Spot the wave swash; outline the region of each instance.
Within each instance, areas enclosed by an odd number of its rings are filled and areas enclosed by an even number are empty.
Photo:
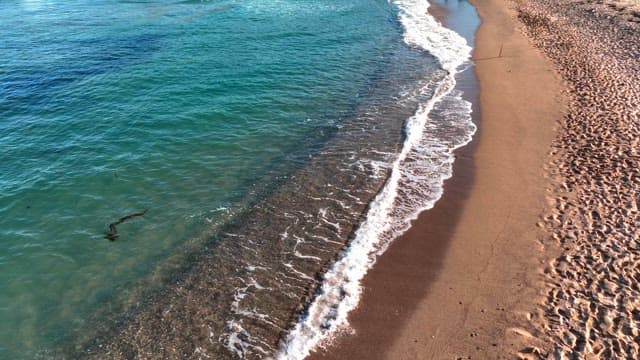
[[[383,253],[391,241],[409,228],[411,222],[423,211],[431,208],[442,195],[444,181],[451,177],[454,158],[454,150],[467,144],[477,129],[471,119],[471,104],[462,98],[462,93],[454,88],[456,83],[455,75],[464,70],[469,63],[471,49],[463,38],[453,31],[444,27],[427,12],[429,5],[428,0],[401,0],[393,2],[399,8],[399,18],[404,30],[404,40],[407,45],[429,53],[436,57],[448,75],[436,85],[434,94],[429,101],[421,105],[415,114],[406,121],[404,146],[392,165],[390,175],[382,189],[371,204],[365,219],[356,232],[353,239],[340,257],[323,276],[321,287],[305,313],[290,332],[276,355],[277,359],[301,359],[309,355],[312,350],[327,343],[337,332],[348,330],[347,314],[357,307],[361,294],[361,281],[368,270],[375,264],[377,256]],[[434,112],[440,115],[437,122],[432,119]]]

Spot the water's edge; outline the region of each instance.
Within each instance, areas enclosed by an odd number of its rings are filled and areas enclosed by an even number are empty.
[[[349,331],[348,314],[358,306],[362,292],[361,283],[368,270],[374,266],[378,256],[382,255],[391,242],[405,232],[420,213],[433,207],[442,195],[445,181],[451,177],[456,150],[468,144],[476,130],[472,117],[472,108],[477,92],[473,71],[470,61],[471,49],[466,47],[465,40],[473,44],[476,26],[455,28],[455,18],[448,24],[440,23],[447,18],[435,20],[428,11],[431,4],[426,1],[414,1],[399,5],[405,29],[405,42],[409,45],[427,50],[438,58],[447,75],[439,85],[431,99],[420,107],[414,116],[407,120],[403,149],[393,164],[391,172],[380,192],[368,207],[365,219],[356,231],[354,237],[338,259],[324,275],[316,291],[316,297],[308,305],[291,332],[287,336],[276,356],[280,359],[304,359],[311,351],[328,343],[340,332]],[[431,120],[446,121],[457,115],[463,117],[457,126],[467,127],[467,133],[456,143],[449,143],[442,159],[440,177],[436,180],[419,177],[412,173],[411,162],[422,155],[429,157],[428,150],[444,150],[433,142],[424,149],[420,145],[434,140],[429,133]],[[447,44],[441,43],[441,49],[431,36],[421,39],[410,32],[419,28],[422,21],[439,26],[435,32],[440,36],[459,46],[453,49],[447,48]],[[405,175],[405,187],[412,188],[409,182],[424,181],[431,192],[421,194],[419,190],[412,195],[422,199],[407,208],[402,197],[408,193],[399,188]],[[455,81],[461,77],[464,84],[472,94],[464,94]],[[446,13],[446,5],[433,0],[434,6],[441,6]]]
[[[398,7],[406,45],[414,51],[436,57],[442,69],[429,75],[405,80],[411,84],[410,96],[398,95],[367,107],[350,122],[315,156],[263,202],[243,216],[243,223],[229,225],[195,256],[187,273],[176,278],[174,284],[140,306],[116,329],[107,329],[97,338],[76,348],[83,356],[101,358],[106,354],[125,358],[132,354],[156,353],[166,356],[214,355],[218,358],[264,358],[276,353],[279,358],[302,359],[317,345],[347,325],[347,315],[359,302],[361,279],[392,240],[406,230],[419,213],[432,207],[442,195],[444,181],[450,177],[456,149],[468,143],[476,129],[471,119],[471,105],[456,88],[456,75],[467,68],[471,50],[460,36],[442,26],[426,13],[430,4],[425,0],[399,1],[392,2]],[[392,72],[381,79],[379,86],[385,89],[387,81],[398,81]],[[399,139],[405,139],[401,149],[395,148]],[[211,345],[205,350],[200,344]]]

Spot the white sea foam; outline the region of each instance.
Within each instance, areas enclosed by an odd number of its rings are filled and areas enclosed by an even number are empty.
[[[454,159],[454,150],[468,143],[476,129],[471,120],[471,105],[461,98],[461,92],[454,90],[456,75],[470,59],[471,49],[462,37],[438,23],[427,11],[429,4],[427,0],[395,0],[404,30],[404,40],[408,45],[428,52],[436,57],[448,75],[436,85],[433,97],[418,110],[406,123],[406,137],[401,152],[391,165],[391,173],[385,185],[370,206],[365,220],[356,231],[354,238],[342,255],[324,276],[319,292],[304,315],[290,332],[276,355],[277,359],[302,359],[337,332],[348,328],[347,314],[358,305],[361,294],[361,281],[376,259],[387,247],[390,241],[405,231],[421,211],[431,208],[442,195],[444,181],[452,175],[452,166]],[[435,124],[429,121],[429,113],[439,106],[447,109],[442,123]],[[440,131],[441,137],[432,135]]]
[[[238,357],[243,358],[248,350],[257,351],[263,354],[267,354],[273,351],[270,346],[256,337],[252,337],[242,326],[243,320],[229,320],[227,323],[228,334],[220,337],[219,341],[225,344],[228,350],[233,353]],[[260,313],[252,308],[247,309],[242,306],[242,302],[247,296],[247,290],[252,287],[260,290],[266,288],[258,283],[254,278],[250,277],[248,281],[242,280],[246,286],[236,289],[231,307],[231,311],[236,315],[240,315],[244,318],[250,319],[261,322],[278,330],[281,330],[279,326],[272,321],[268,315]],[[254,270],[258,268],[266,269],[262,267],[256,267],[250,265]]]

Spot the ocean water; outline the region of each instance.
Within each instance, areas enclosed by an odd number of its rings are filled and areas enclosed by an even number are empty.
[[[159,357],[300,358],[335,331],[346,326],[346,315],[359,299],[359,280],[389,242],[406,228],[416,213],[433,205],[442,193],[442,181],[451,175],[452,150],[467,143],[476,129],[470,119],[470,106],[455,89],[455,74],[463,69],[471,51],[462,38],[439,24],[427,13],[428,3],[422,0],[366,1],[247,0],[243,1],[65,1],[25,0],[0,2],[0,164],[0,358],[97,357],[153,353]],[[105,239],[109,224],[128,214],[147,210],[145,215],[120,223],[116,242]]]

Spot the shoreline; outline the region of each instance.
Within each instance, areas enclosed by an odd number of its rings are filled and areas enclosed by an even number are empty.
[[[127,358],[136,354],[155,354],[172,357],[178,354],[215,354],[217,358],[257,358],[282,349],[295,358],[302,357],[308,344],[324,332],[328,323],[342,324],[343,314],[356,302],[346,298],[342,294],[359,295],[359,277],[369,266],[366,262],[374,250],[381,250],[396,231],[403,231],[418,208],[428,208],[441,194],[442,179],[450,176],[453,151],[438,151],[443,144],[450,150],[470,141],[475,128],[471,123],[469,104],[450,92],[455,83],[452,78],[461,63],[470,57],[471,49],[457,35],[426,17],[422,11],[425,7],[408,1],[402,11],[404,43],[394,43],[392,56],[403,55],[379,80],[383,85],[387,77],[395,83],[406,75],[407,84],[416,84],[416,94],[408,93],[406,106],[394,96],[387,102],[374,101],[375,111],[370,113],[363,107],[362,115],[340,127],[341,132],[324,145],[323,156],[309,157],[308,163],[265,200],[267,206],[256,207],[251,213],[251,220],[233,226],[210,243],[215,252],[207,248],[194,256],[193,265],[155,297],[131,312],[131,316],[117,329],[108,329],[87,346],[75,347],[89,358],[101,358],[105,353],[115,358]],[[437,111],[453,110],[458,116],[430,129],[443,135],[434,142],[422,143],[425,115],[441,97],[454,106]],[[414,175],[423,176],[425,183],[405,181],[404,189],[426,197],[405,198],[418,200],[410,207],[398,206],[392,217],[399,182]],[[366,248],[356,246],[350,257],[333,262],[345,245],[335,239],[347,240],[355,232],[350,249],[359,239],[379,238],[377,243],[361,242]],[[444,69],[439,69],[433,58],[404,45],[433,49],[432,54],[444,64]],[[436,179],[430,171],[411,172],[411,162],[438,170]],[[400,64],[412,65],[414,60],[425,73],[403,72]],[[399,150],[396,141],[381,141],[392,135],[401,140],[403,131],[410,133]],[[348,160],[366,158],[343,168],[335,161],[349,155]],[[366,208],[367,215],[364,223],[355,231],[356,219],[361,219]],[[325,190],[334,195],[334,190],[328,187],[339,189],[337,196],[317,196]],[[304,316],[317,308],[319,316]],[[162,347],[154,348],[155,339],[161,339]],[[380,139],[380,147],[370,148],[379,144],[366,137]],[[434,39],[424,34],[438,34],[442,39]],[[334,275],[336,281],[320,281]],[[336,265],[348,267],[331,272]],[[324,297],[316,296],[321,285]],[[371,96],[376,96],[378,87],[373,87]],[[436,151],[421,151],[423,145]],[[301,337],[296,333],[299,323],[302,332]],[[388,225],[389,219],[395,217],[395,224]],[[376,196],[372,203],[365,195]],[[380,86],[382,96],[388,93]],[[381,119],[377,127],[374,119]],[[384,184],[384,190],[375,189]]]
[[[512,15],[503,3],[494,0],[480,3],[472,1],[482,20],[474,46],[475,72],[479,82],[479,101],[474,102],[474,120],[481,119],[481,124],[472,142],[456,152],[453,177],[446,181],[444,194],[433,209],[423,212],[404,235],[395,240],[365,277],[363,294],[359,307],[348,317],[355,334],[337,337],[331,345],[312,354],[309,359],[367,358],[382,359],[499,358],[502,354],[515,355],[526,349],[530,334],[526,331],[527,311],[541,295],[539,266],[545,257],[539,242],[540,232],[536,225],[545,207],[545,192],[550,184],[543,171],[556,126],[564,107],[559,76],[552,71],[551,64],[517,30]],[[442,9],[434,9],[435,16],[444,15]]]

